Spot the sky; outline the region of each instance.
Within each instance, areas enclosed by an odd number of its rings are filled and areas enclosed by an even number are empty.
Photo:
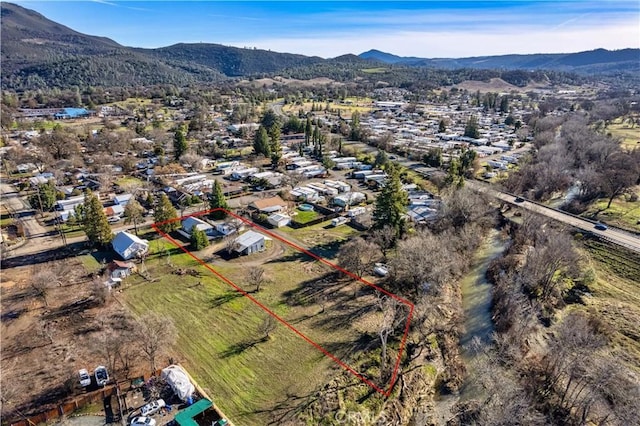
[[[128,1],[106,0],[82,1],[41,1],[21,0],[14,3],[38,12],[50,19],[83,33],[108,37],[125,46],[153,48],[167,46],[177,43],[217,43],[231,46],[257,48],[328,58],[350,53],[358,54],[373,48],[397,55],[429,58],[482,56],[518,53],[568,53],[600,48],[615,49],[640,47],[640,0],[594,1],[571,0],[521,1],[321,1]]]

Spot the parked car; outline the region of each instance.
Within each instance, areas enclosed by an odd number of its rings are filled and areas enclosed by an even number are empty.
[[[148,417],[140,416],[132,419],[130,426],[154,426],[157,424],[156,423],[155,419]]]
[[[387,265],[380,263],[376,263],[373,272],[377,275],[381,277],[384,277],[388,275],[388,269]]]
[[[91,378],[86,369],[80,369],[79,371],[80,385],[84,387],[91,385]]]
[[[595,225],[595,229],[599,230],[604,231],[608,229],[607,225],[606,225],[603,223],[598,223]]]
[[[94,375],[98,386],[105,386],[107,383],[109,379],[108,373],[106,367],[102,366],[98,366],[94,371]]]
[[[147,417],[152,415],[156,413],[162,408],[166,406],[165,402],[162,398],[152,402],[145,405],[141,408],[141,414],[143,417]]]
[[[118,223],[121,219],[121,217],[117,216],[112,216],[107,219],[108,221],[108,223]]]

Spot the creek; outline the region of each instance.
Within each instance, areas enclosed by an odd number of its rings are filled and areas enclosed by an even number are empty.
[[[498,230],[493,229],[475,255],[472,269],[462,278],[461,285],[462,303],[464,314],[464,330],[460,338],[461,354],[467,368],[467,377],[460,393],[460,399],[469,399],[479,396],[479,390],[469,383],[473,383],[474,369],[473,362],[476,355],[471,347],[474,339],[478,339],[483,344],[490,344],[494,326],[491,313],[492,299],[492,284],[486,279],[486,273],[491,262],[502,254],[507,245],[507,241],[503,238]]]

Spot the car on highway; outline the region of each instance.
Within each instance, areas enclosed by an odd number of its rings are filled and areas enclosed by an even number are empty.
[[[98,366],[94,371],[94,375],[96,380],[96,384],[99,386],[105,386],[107,383],[109,379],[108,373],[106,367],[102,366]]]
[[[86,387],[91,385],[91,378],[88,373],[89,372],[85,369],[80,369],[78,373],[79,374],[80,384],[81,386]]]
[[[517,203],[521,203],[525,201],[525,199],[521,197],[517,196],[519,197],[517,197],[513,200]]]
[[[140,416],[132,419],[130,426],[154,426],[157,424],[156,423],[155,419],[148,417]]]
[[[144,417],[148,417],[156,413],[162,408],[166,406],[165,402],[162,398],[157,400],[149,403],[145,405],[141,408],[141,415]]]
[[[599,230],[604,231],[608,229],[607,225],[606,225],[603,223],[598,223],[595,225],[595,229]]]

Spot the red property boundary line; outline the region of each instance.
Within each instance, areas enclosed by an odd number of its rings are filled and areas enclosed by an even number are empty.
[[[152,224],[152,228],[162,236],[210,271],[217,277],[246,297],[270,315],[343,368],[386,397],[390,395],[396,382],[401,358],[404,351],[414,308],[413,303],[361,278],[337,265],[258,225],[227,210],[218,208],[218,209],[207,210]],[[373,383],[310,338],[273,312],[247,292],[181,245],[165,232],[161,231],[158,227],[165,224],[183,220],[188,217],[195,217],[205,215],[217,211],[222,211],[267,235],[280,241],[292,247],[316,260],[325,264],[345,274],[353,279],[373,288],[409,307],[409,311],[400,345],[398,356],[395,362],[393,372],[388,386],[385,390]]]

